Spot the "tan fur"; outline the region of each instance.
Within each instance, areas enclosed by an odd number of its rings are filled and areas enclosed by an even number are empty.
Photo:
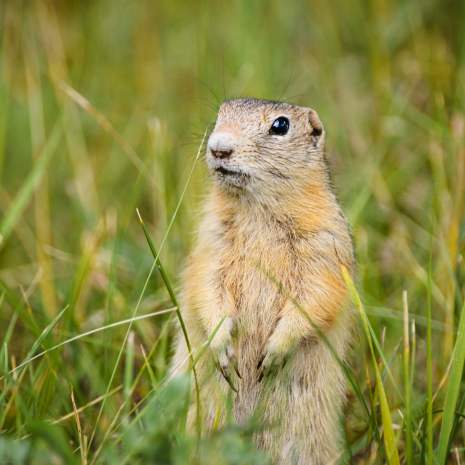
[[[199,362],[202,419],[205,429],[214,429],[222,424],[225,414],[225,397],[232,395],[234,416],[238,422],[245,422],[255,415],[266,428],[255,435],[256,444],[270,454],[276,465],[325,465],[336,463],[340,448],[339,417],[344,398],[345,382],[340,366],[316,329],[320,329],[339,357],[344,360],[351,329],[351,321],[346,288],[340,272],[341,265],[353,270],[353,249],[346,222],[331,188],[324,153],[324,132],[317,114],[312,109],[281,103],[250,99],[226,101],[221,107],[213,134],[225,133],[232,137],[234,152],[227,160],[217,161],[207,149],[207,162],[216,179],[205,204],[197,242],[184,274],[184,289],[181,309],[194,349],[201,347],[219,324],[226,317],[212,341],[208,352]],[[283,136],[269,134],[270,125],[279,115],[290,119],[289,133]],[[178,337],[173,367],[179,366],[188,357],[183,337]],[[220,164],[247,174],[243,177],[229,178],[214,171]],[[236,384],[238,392],[234,394],[215,366],[218,361]],[[271,371],[260,382],[260,373],[263,368]],[[236,376],[231,366],[236,363],[242,378]]]

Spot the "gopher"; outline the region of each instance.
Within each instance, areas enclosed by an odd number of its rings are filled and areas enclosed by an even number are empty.
[[[181,310],[194,352],[209,341],[208,352],[198,360],[197,367],[201,395],[200,412],[204,431],[221,427],[227,415],[225,397],[232,395],[232,410],[236,421],[243,424],[252,419],[259,420],[260,426],[254,437],[257,446],[269,453],[275,465],[326,465],[338,462],[341,450],[340,416],[345,396],[345,380],[340,361],[345,359],[350,339],[352,314],[341,266],[354,273],[353,247],[348,225],[334,193],[325,156],[325,130],[314,109],[281,102],[246,98],[225,101],[220,107],[215,126],[208,140],[206,160],[214,182],[205,202],[196,244],[184,272]],[[172,367],[187,367],[188,353],[183,336],[178,335]],[[190,421],[194,425],[197,410],[194,405],[189,415]]]

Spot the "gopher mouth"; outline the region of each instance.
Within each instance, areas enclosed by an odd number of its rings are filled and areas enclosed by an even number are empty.
[[[243,171],[239,169],[235,169],[227,168],[223,165],[219,165],[213,168],[219,182],[224,185],[229,186],[236,188],[244,188],[248,181],[250,176]]]
[[[245,174],[241,172],[240,171],[228,169],[222,166],[219,166],[215,168],[215,170],[216,172],[224,176],[241,176]]]

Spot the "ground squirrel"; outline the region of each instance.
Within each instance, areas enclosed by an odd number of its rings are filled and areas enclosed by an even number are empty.
[[[324,152],[325,132],[316,112],[309,108],[279,102],[246,98],[225,101],[220,107],[215,127],[208,140],[206,160],[214,179],[211,191],[206,200],[196,245],[185,270],[181,310],[195,352],[217,329],[206,354],[200,359],[197,366],[201,394],[201,414],[204,428],[211,430],[221,425],[226,415],[224,397],[232,393],[234,418],[241,424],[253,417],[259,419],[264,429],[255,434],[256,444],[271,455],[274,465],[326,465],[337,462],[340,449],[340,417],[345,388],[344,375],[335,354],[344,361],[351,331],[351,315],[346,288],[341,273],[341,264],[352,272],[354,263],[352,242],[346,221],[332,189]],[[178,336],[173,367],[179,367],[189,358],[183,337]],[[190,415],[193,421],[197,410],[193,408]]]

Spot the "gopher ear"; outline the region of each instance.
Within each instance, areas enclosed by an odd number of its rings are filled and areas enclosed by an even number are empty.
[[[312,129],[311,136],[312,142],[315,147],[318,145],[320,140],[323,133],[323,126],[316,111],[315,111],[311,109],[309,112],[309,122]]]

